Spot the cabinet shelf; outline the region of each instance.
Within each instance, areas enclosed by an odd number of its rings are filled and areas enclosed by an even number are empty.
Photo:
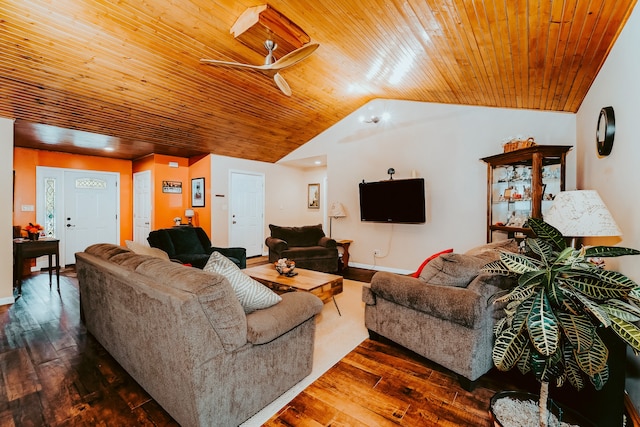
[[[566,155],[572,147],[556,145],[540,145],[480,159],[487,163],[488,174],[487,189],[487,242],[491,242],[500,235],[504,237],[512,237],[517,233],[531,235],[531,230],[522,226],[529,217],[543,218],[544,213],[549,207],[554,196],[565,189],[565,171]],[[499,223],[505,225],[495,225]]]

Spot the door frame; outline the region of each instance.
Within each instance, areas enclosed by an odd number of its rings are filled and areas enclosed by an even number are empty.
[[[60,241],[59,247],[60,265],[63,266],[70,264],[75,264],[75,261],[68,263],[65,256],[66,250],[66,243],[63,232],[65,223],[64,217],[65,209],[65,196],[64,192],[65,172],[88,173],[111,175],[115,177],[117,187],[116,200],[116,241],[120,243],[121,223],[121,193],[120,173],[116,172],[102,171],[86,169],[80,169],[64,168],[44,166],[36,166],[36,199],[35,203],[36,217],[36,223],[45,224],[45,203],[43,179],[43,175],[51,176],[56,179],[55,210],[56,214],[55,219],[55,227],[58,232],[56,236]],[[38,269],[46,265],[38,263]]]

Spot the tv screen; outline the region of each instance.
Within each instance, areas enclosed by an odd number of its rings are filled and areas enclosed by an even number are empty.
[[[426,219],[424,178],[419,178],[413,179],[392,180],[364,183],[359,184],[360,205],[361,221],[396,223],[424,223]]]

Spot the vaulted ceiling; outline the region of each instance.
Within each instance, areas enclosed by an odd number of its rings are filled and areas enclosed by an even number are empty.
[[[275,162],[374,98],[388,98],[441,103],[576,112],[636,2],[629,0],[349,0],[272,0],[268,4],[300,27],[319,48],[305,60],[281,72],[294,93],[289,98],[279,91],[273,80],[256,71],[204,65],[199,60],[205,58],[261,64],[264,60],[264,47],[243,44],[229,32],[238,18],[249,8],[266,2],[229,0],[4,0],[0,1],[0,117],[16,118],[15,146],[133,159],[152,153],[189,157],[206,153]],[[105,153],[106,145],[115,151]]]

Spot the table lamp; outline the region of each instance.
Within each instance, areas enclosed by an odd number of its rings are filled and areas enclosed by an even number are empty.
[[[339,202],[333,202],[330,207],[328,215],[329,215],[330,219],[330,232],[329,236],[331,239],[332,235],[332,219],[337,218],[346,217],[346,213],[343,205]]]
[[[573,191],[564,191],[557,194],[549,210],[544,216],[545,221],[560,231],[564,236],[572,239],[572,245],[575,249],[576,238],[581,237],[612,236],[619,236],[623,234],[596,190],[575,190]]]
[[[192,218],[193,218],[195,214],[193,209],[186,209],[185,212],[185,216],[188,220],[188,225],[192,225]]]

